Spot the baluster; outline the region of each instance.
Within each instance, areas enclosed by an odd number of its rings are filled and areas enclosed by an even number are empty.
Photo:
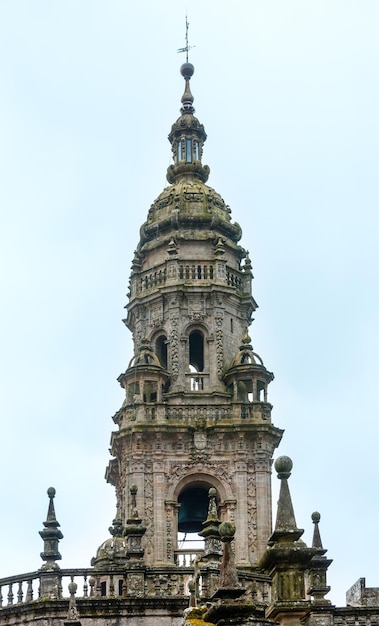
[[[2,588],[0,585],[0,607],[4,606],[3,605],[3,597],[2,592]]]
[[[95,595],[95,585],[96,581],[94,577],[91,576],[89,579],[90,591],[90,597],[94,597]]]
[[[76,605],[76,600],[75,596],[77,589],[77,585],[75,581],[74,582],[74,577],[75,576],[71,575],[71,581],[68,586],[68,590],[70,595],[69,602],[68,616],[68,620],[76,621],[77,623],[78,619],[78,613]]]
[[[17,599],[18,603],[22,603],[23,599],[23,587],[22,589],[23,582],[21,581],[19,581],[19,583],[17,595]]]
[[[28,582],[27,587],[27,589],[25,601],[28,602],[33,600],[33,590],[32,581],[31,578]]]
[[[13,585],[11,582],[9,585],[8,597],[7,595],[8,601],[8,605],[13,605],[13,601],[14,597],[13,592]]]
[[[88,587],[87,578],[87,574],[84,575],[83,592],[83,597],[88,597]]]

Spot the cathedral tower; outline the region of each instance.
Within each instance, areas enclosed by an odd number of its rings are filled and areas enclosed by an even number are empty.
[[[117,428],[111,439],[111,459],[105,477],[116,488],[117,512],[113,533],[121,535],[116,529],[130,527],[131,510],[144,527],[139,536],[146,565],[153,568],[179,565],[178,533],[191,534],[201,531],[207,515],[209,489],[215,494],[219,519],[236,522],[235,559],[238,567],[248,569],[255,565],[264,552],[271,532],[271,469],[273,453],[283,433],[272,424],[268,390],[273,374],[266,369],[261,358],[254,352],[248,332],[252,314],[257,306],[252,294],[252,267],[247,251],[239,245],[241,227],[232,221],[230,208],[216,191],[207,185],[210,168],[202,163],[205,129],[195,115],[190,83],[195,68],[188,62],[180,67],[185,83],[180,116],[172,126],[168,137],[171,144],[173,161],[166,174],[169,184],[152,204],[140,231],[140,237],[132,263],[126,325],[133,335],[134,354],[126,370],[118,379],[125,392],[123,405],[113,418]]]

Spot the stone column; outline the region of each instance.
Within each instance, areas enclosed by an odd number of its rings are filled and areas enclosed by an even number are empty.
[[[271,476],[271,459],[266,456],[257,459],[255,463],[256,502],[260,504],[256,508],[256,545],[254,550],[257,559],[261,558],[266,548],[268,539],[272,531],[272,521]]]
[[[235,523],[236,525],[235,548],[235,559],[238,566],[245,566],[249,565],[248,554],[249,554],[248,545],[248,535],[246,531],[250,522],[248,518],[247,493],[247,466],[245,462],[240,461],[235,464],[235,475],[236,493],[235,493],[237,502]]]
[[[154,505],[153,515],[154,521],[154,564],[161,564],[165,563],[167,559],[166,536],[166,519],[164,498],[166,482],[164,472],[164,466],[163,461],[153,462],[153,483]]]

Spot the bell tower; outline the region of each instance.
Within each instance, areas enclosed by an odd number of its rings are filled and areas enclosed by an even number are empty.
[[[124,402],[113,418],[117,428],[111,439],[111,459],[106,474],[106,480],[115,486],[117,502],[116,526],[126,528],[133,506],[143,522],[142,548],[146,565],[152,568],[178,565],[178,532],[199,533],[207,517],[209,489],[214,493],[219,519],[236,522],[235,559],[238,568],[253,568],[263,554],[272,531],[271,508],[271,469],[273,453],[280,441],[283,432],[272,424],[268,388],[273,376],[253,349],[248,328],[257,305],[252,295],[252,267],[248,253],[239,243],[242,233],[240,226],[231,219],[231,210],[218,193],[206,184],[210,170],[202,161],[204,143],[207,137],[203,126],[196,117],[190,85],[195,67],[186,61],[181,68],[185,86],[180,113],[169,134],[173,160],[167,171],[168,185],[153,203],[143,224],[132,264],[125,325],[133,334],[134,352],[126,371],[117,378],[125,393]]]

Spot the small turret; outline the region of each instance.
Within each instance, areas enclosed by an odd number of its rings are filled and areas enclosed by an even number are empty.
[[[254,351],[247,329],[238,352],[234,357],[229,368],[224,375],[224,381],[230,390],[234,402],[240,402],[244,403],[241,407],[241,417],[245,418],[251,415],[257,419],[270,420],[272,405],[268,403],[268,395],[267,391],[268,385],[274,378],[273,373],[267,370],[260,356]]]
[[[169,183],[173,183],[183,179],[189,180],[195,178],[205,183],[209,176],[210,170],[207,165],[203,166],[201,162],[204,143],[207,137],[204,127],[194,115],[195,110],[193,106],[194,99],[190,87],[190,80],[194,72],[194,66],[190,63],[186,62],[181,66],[180,71],[185,81],[185,90],[181,100],[182,104],[181,110],[181,115],[173,125],[169,134],[168,138],[172,146],[174,165],[170,165],[167,171],[167,179]]]

